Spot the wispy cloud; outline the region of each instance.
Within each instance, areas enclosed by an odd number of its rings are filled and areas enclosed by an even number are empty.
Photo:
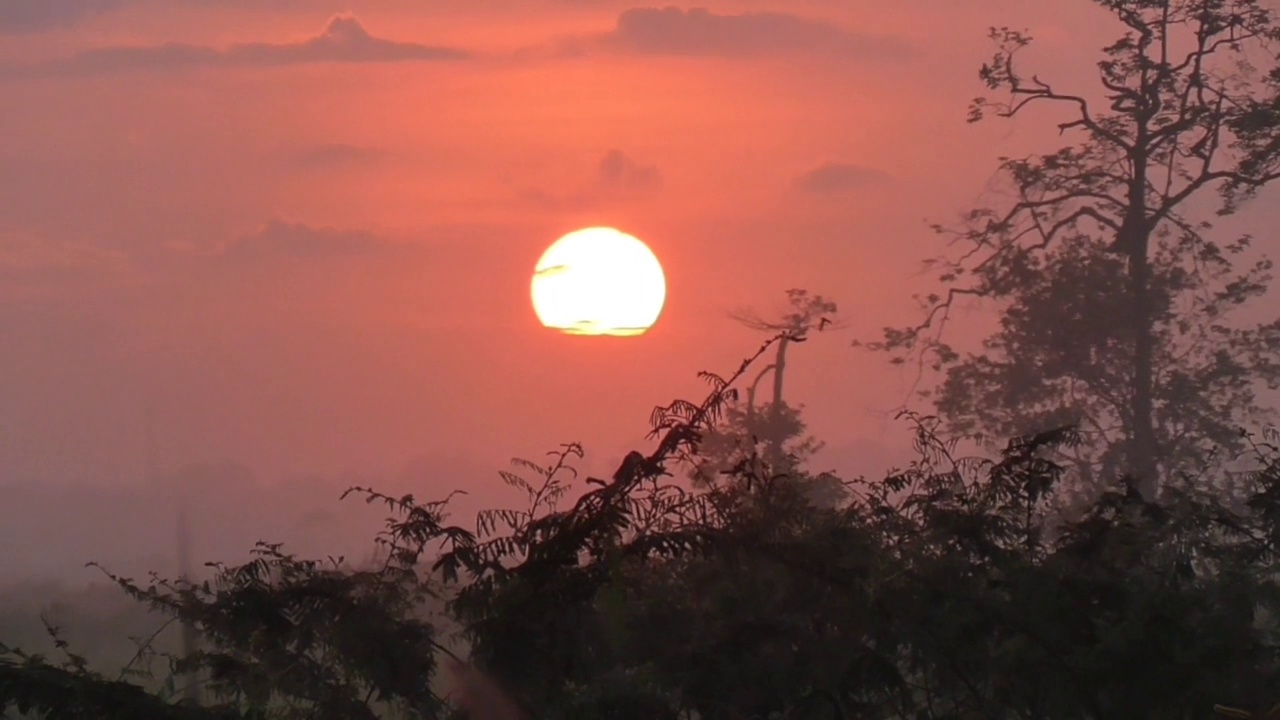
[[[0,33],[16,33],[39,32],[70,27],[92,16],[115,9],[124,4],[125,0],[0,0]]]
[[[822,53],[867,58],[899,58],[909,54],[910,49],[902,39],[850,31],[826,21],[787,13],[769,12],[723,14],[700,8],[688,9],[666,8],[635,8],[624,11],[619,17],[614,29],[601,35],[575,38],[565,42],[560,49],[567,54],[583,54],[596,50],[649,55],[752,57]]]
[[[284,160],[290,167],[301,170],[322,170],[349,167],[374,163],[386,157],[387,153],[380,149],[344,143],[325,143],[294,149],[285,155]]]
[[[65,289],[72,286],[83,288],[113,279],[121,279],[132,270],[124,253],[81,242],[59,241],[47,238],[13,234],[0,235],[0,290],[19,288],[46,287],[53,289]]]
[[[619,149],[610,149],[597,163],[594,174],[582,187],[566,194],[559,194],[539,189],[526,193],[526,197],[541,205],[561,209],[581,209],[596,206],[600,203],[653,194],[663,186],[663,176],[657,166],[640,163]]]
[[[268,222],[256,231],[227,243],[216,256],[219,262],[234,264],[254,264],[263,262],[380,256],[408,249],[405,245],[387,239],[370,232],[313,226],[276,218]]]
[[[28,76],[91,75],[140,70],[171,70],[195,67],[264,67],[316,63],[373,63],[460,60],[468,57],[468,53],[456,48],[385,39],[371,35],[354,15],[338,15],[330,19],[319,35],[293,42],[269,43],[264,42],[235,44],[224,48],[178,43],[130,46],[111,46],[87,50],[68,58],[35,65],[11,66],[5,69],[9,75]]]
[[[596,189],[606,192],[616,193],[647,192],[658,189],[662,183],[661,173],[656,166],[639,163],[618,149],[612,149],[606,153],[597,166]]]
[[[803,173],[794,180],[795,187],[804,192],[821,195],[838,194],[881,183],[888,180],[889,176],[881,170],[849,163],[828,162]]]

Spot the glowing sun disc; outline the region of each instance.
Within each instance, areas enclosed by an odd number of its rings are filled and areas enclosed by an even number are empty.
[[[642,334],[656,322],[665,304],[666,284],[662,267],[654,253],[639,239],[611,228],[593,227],[572,232],[560,238],[545,251],[537,263],[531,285],[532,300],[535,312],[543,325],[569,334],[631,336]]]

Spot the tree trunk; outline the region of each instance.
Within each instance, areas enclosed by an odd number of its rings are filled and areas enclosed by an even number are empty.
[[[755,418],[755,399],[758,385],[767,373],[775,370],[776,365],[771,364],[761,370],[747,390],[747,412],[748,428],[754,429],[753,422]]]
[[[1136,483],[1136,488],[1147,501],[1155,500],[1159,485],[1157,454],[1158,449],[1154,424],[1154,346],[1149,249],[1151,232],[1146,210],[1147,158],[1144,151],[1146,140],[1145,128],[1140,127],[1135,139],[1134,174],[1130,187],[1128,213],[1122,232],[1129,236],[1123,240],[1128,252],[1128,287],[1130,298],[1134,348],[1130,404],[1131,426],[1129,436],[1128,469]]]
[[[1133,304],[1134,340],[1134,360],[1131,408],[1133,425],[1131,437],[1130,468],[1137,482],[1137,488],[1146,500],[1154,500],[1158,491],[1157,444],[1154,425],[1153,339],[1150,294],[1150,267],[1145,248],[1147,243],[1144,237],[1141,250],[1135,250],[1130,260],[1129,278]]]
[[[771,452],[769,456],[770,463],[777,467],[781,465],[783,460],[783,452],[782,448],[783,440],[781,436],[782,420],[783,386],[788,338],[784,337],[779,340],[774,366],[773,391],[771,414],[769,447]]]
[[[776,358],[774,368],[773,409],[775,416],[780,415],[781,411],[780,409],[783,395],[783,383],[786,359],[786,352],[788,344],[788,339],[784,337],[778,343]]]
[[[180,577],[185,581],[191,581],[190,572],[190,539],[185,508],[179,510],[178,521],[177,544]],[[181,624],[181,632],[182,652],[185,657],[191,657],[196,651],[198,642],[196,629],[191,622],[184,620]],[[185,700],[194,705],[201,705],[202,699],[198,673],[192,672],[185,677],[186,683],[184,692]]]

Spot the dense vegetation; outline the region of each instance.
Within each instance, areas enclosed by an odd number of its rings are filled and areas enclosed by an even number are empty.
[[[375,564],[354,568],[340,559],[306,560],[264,543],[244,566],[222,567],[209,581],[109,578],[142,606],[196,632],[196,648],[146,637],[120,674],[99,671],[50,623],[55,657],[0,645],[0,711],[58,718],[593,718],[1018,720],[1105,720],[1255,717],[1280,698],[1280,434],[1241,431],[1268,418],[1257,390],[1280,383],[1280,320],[1241,328],[1228,316],[1266,291],[1271,265],[1251,258],[1248,240],[1219,241],[1187,208],[1201,189],[1218,188],[1226,214],[1280,176],[1280,76],[1271,44],[1280,40],[1272,13],[1253,0],[1097,0],[1123,27],[1098,66],[1109,110],[1021,71],[1016,58],[1030,38],[1008,29],[992,31],[998,50],[981,77],[1010,96],[1004,104],[981,99],[973,110],[1013,117],[1030,102],[1064,105],[1074,113],[1060,126],[1080,141],[1045,156],[1001,161],[1015,192],[1011,208],[975,210],[955,234],[963,253],[941,263],[944,291],[924,297],[925,319],[869,345],[944,372],[933,415],[912,415],[918,459],[907,468],[870,480],[810,475],[803,460],[818,446],[783,393],[786,352],[828,325],[835,303],[795,290],[789,316],[750,324],[776,333],[727,378],[704,372],[708,396],[655,409],[651,453],[632,452],[609,478],[574,479],[582,447],[566,444],[543,463],[521,461],[501,478],[527,496],[524,507],[483,511],[474,528],[450,524],[448,499],[430,502],[353,487],[347,494],[391,509]],[[962,294],[995,301],[1003,323],[981,352],[962,355],[937,333]],[[986,456],[958,455],[963,433],[986,437]],[[756,403],[756,385],[772,371],[771,401]]]
[[[970,122],[991,116],[1013,120],[1041,110],[1055,121],[1065,144],[1054,150],[1022,157],[1001,157],[995,183],[999,200],[934,228],[947,239],[948,254],[930,261],[939,285],[920,299],[925,315],[916,326],[889,329],[871,347],[891,352],[898,363],[911,357],[946,373],[940,387],[922,387],[954,432],[983,435],[997,442],[1032,428],[1072,422],[1089,441],[1065,454],[1087,497],[1101,491],[1111,476],[1132,471],[1145,498],[1155,498],[1162,481],[1204,464],[1216,451],[1243,451],[1237,428],[1274,417],[1257,399],[1258,387],[1280,388],[1280,320],[1240,317],[1240,310],[1269,291],[1273,263],[1258,254],[1253,236],[1224,237],[1213,218],[1230,216],[1280,176],[1280,69],[1274,45],[1280,38],[1274,11],[1258,0],[1095,0],[1120,30],[1098,59],[1098,87],[1067,87],[1025,65],[1029,35],[1006,27],[990,30],[996,50],[979,75],[996,97],[979,97],[972,104]],[[952,347],[944,331],[961,298],[983,299],[999,308],[1000,327],[978,348]]]
[[[1280,538],[1280,451],[1273,436],[1254,442],[1247,489],[1238,499],[1201,491],[1191,479],[1155,505],[1121,478],[1077,519],[1065,521],[1054,508],[1064,469],[1045,455],[1081,439],[1068,427],[1014,440],[997,459],[958,458],[934,431],[935,419],[916,417],[919,461],[881,481],[848,483],[849,500],[838,508],[815,505],[792,475],[774,475],[749,441],[722,480],[695,494],[673,471],[696,458],[698,439],[734,401],[733,379],[706,375],[713,388],[703,403],[676,402],[654,413],[656,451],[630,455],[610,479],[587,479],[575,501],[565,509],[577,446],[565,446],[546,466],[527,462],[503,477],[529,494],[527,508],[484,513],[476,532],[447,524],[446,503],[387,497],[363,488],[351,493],[395,509],[381,541],[384,561],[366,570],[293,558],[274,546],[261,546],[253,563],[221,569],[211,583],[117,581],[137,599],[199,629],[201,648],[151,665],[163,676],[149,688],[97,674],[70,647],[60,662],[11,651],[0,664],[0,704],[53,717],[448,717],[456,713],[472,717],[931,718],[1204,718],[1218,702],[1258,709],[1274,698],[1279,678],[1275,549]],[[186,674],[197,674],[207,696],[200,707],[180,698]],[[461,673],[448,698],[433,683],[447,661]],[[432,597],[447,597],[448,617],[431,617]],[[467,693],[480,682],[501,692]]]

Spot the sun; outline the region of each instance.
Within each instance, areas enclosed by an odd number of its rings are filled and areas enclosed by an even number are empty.
[[[609,227],[593,227],[572,232],[560,238],[545,251],[537,263],[531,285],[532,302],[539,320],[546,327],[577,335],[633,336],[642,334],[654,325],[663,309],[666,297],[666,281],[662,267],[654,253],[639,239]]]

